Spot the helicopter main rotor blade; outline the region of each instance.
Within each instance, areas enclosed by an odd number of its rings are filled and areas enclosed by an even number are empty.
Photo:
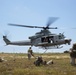
[[[34,28],[43,28],[45,27],[36,26],[32,26],[26,25],[14,24],[9,23],[8,25],[13,26],[23,27]]]
[[[17,24],[13,24],[9,23],[8,25],[13,26],[23,27],[34,28],[38,28],[49,29],[59,29],[56,27],[47,27],[35,26],[23,25]]]
[[[36,28],[49,29],[59,29],[56,27],[49,27],[50,25],[58,19],[58,17],[49,17],[47,24],[47,26],[45,27],[39,26],[35,26],[25,25],[17,24],[13,24],[9,23],[8,25],[14,26],[25,27],[32,28]]]
[[[63,27],[64,28],[59,27],[58,29],[68,29],[66,30],[72,29],[76,29],[76,26],[75,28],[71,28]]]
[[[50,27],[47,29],[59,29],[56,27]]]
[[[56,17],[50,17],[49,16],[48,21],[46,25],[48,25],[45,27],[48,27],[58,19],[60,18]]]

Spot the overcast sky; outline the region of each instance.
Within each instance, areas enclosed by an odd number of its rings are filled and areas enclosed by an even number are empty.
[[[63,45],[65,46],[61,49],[48,50],[49,53],[49,51],[52,52],[50,51],[57,52],[62,52],[66,50],[67,50],[72,47],[72,44],[76,42],[76,29],[72,29],[72,28],[76,28],[76,0],[0,0],[0,52],[27,52],[28,46],[21,46],[23,47],[15,46],[4,46],[5,44],[2,39],[2,35],[7,34],[8,34],[8,38],[12,41],[25,40],[27,40],[29,36],[31,36],[35,35],[35,33],[40,31],[40,29],[35,29],[23,28],[12,26],[8,26],[8,23],[25,24],[25,25],[46,26],[48,18],[49,17],[59,17],[59,19],[51,25],[51,27],[55,27],[62,28],[64,29],[53,30],[49,30],[53,33],[63,33],[64,31],[64,35],[68,38],[72,39],[71,45],[67,46],[69,45]],[[38,47],[33,47],[33,50],[36,52],[44,52],[44,50],[42,49],[36,48]]]

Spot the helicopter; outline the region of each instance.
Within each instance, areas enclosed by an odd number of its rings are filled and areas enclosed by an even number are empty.
[[[3,36],[3,40],[5,41],[6,45],[13,45],[26,46],[33,46],[47,49],[52,48],[52,47],[56,49],[64,47],[61,45],[66,44],[70,45],[71,41],[71,39],[66,39],[63,33],[56,34],[52,33],[51,33],[49,29],[59,29],[56,27],[50,27],[51,24],[55,22],[58,18],[59,17],[49,17],[48,21],[45,27],[41,26],[32,26],[28,25],[14,24],[10,23],[7,25],[14,26],[22,27],[35,28],[41,28],[41,31],[36,33],[35,34],[35,35],[29,37],[28,36],[29,40],[21,41],[14,41],[14,42],[9,40],[7,37],[8,36]]]

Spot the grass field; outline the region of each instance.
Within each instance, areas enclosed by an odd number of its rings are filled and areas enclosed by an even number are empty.
[[[42,65],[38,67],[33,64],[33,63],[35,60],[36,59],[32,57],[32,59],[30,60],[27,59],[27,54],[18,54],[14,53],[16,54],[8,53],[0,53],[0,57],[5,59],[7,61],[0,62],[0,75],[76,75],[76,66],[72,66],[70,63],[70,58],[68,53],[64,54],[65,53],[54,53],[40,54],[35,54],[35,56],[41,56],[44,58],[42,59],[48,61],[52,59],[54,62],[54,64],[48,65],[44,65],[46,66]]]

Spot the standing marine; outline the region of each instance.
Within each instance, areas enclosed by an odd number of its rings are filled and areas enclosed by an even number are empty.
[[[73,65],[75,65],[76,53],[76,44],[73,44],[73,46],[70,50],[70,63]]]
[[[33,54],[32,48],[31,50],[31,47],[29,47],[28,52],[28,58],[30,61],[31,57],[31,56],[35,56]]]

